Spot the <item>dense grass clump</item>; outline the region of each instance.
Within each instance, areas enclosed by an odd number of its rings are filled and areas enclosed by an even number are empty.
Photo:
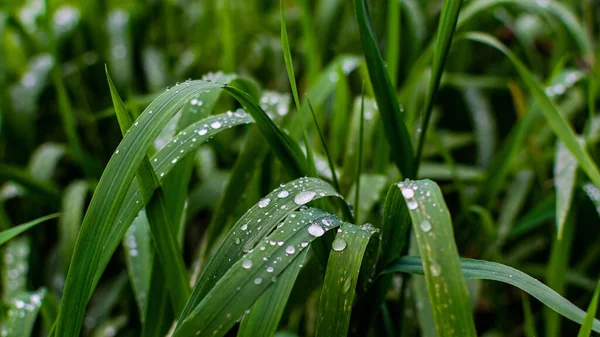
[[[600,291],[600,171],[597,166],[600,120],[596,114],[598,94],[598,7],[593,1],[519,0],[350,0],[243,1],[149,0],[99,1],[27,0],[0,5],[0,290],[0,336],[174,336],[291,336],[441,336],[589,336],[600,331],[596,313]]]

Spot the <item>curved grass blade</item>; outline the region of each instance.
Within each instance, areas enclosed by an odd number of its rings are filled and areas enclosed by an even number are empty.
[[[339,230],[332,244],[332,251],[329,257],[325,278],[319,304],[316,332],[317,337],[323,336],[342,337],[348,334],[352,308],[361,264],[370,238],[376,231],[372,226],[357,226],[344,223]]]
[[[258,299],[263,292],[273,284],[289,264],[294,263],[305,249],[316,239],[326,232],[339,226],[341,222],[337,217],[316,209],[310,209],[291,215],[283,224],[267,237],[253,235],[252,243],[259,244],[230,266],[232,267],[218,281],[210,291],[185,319],[180,321],[172,337],[195,336],[223,336],[235,323],[237,318]],[[232,233],[228,238],[232,238],[238,235]]]
[[[62,144],[48,143],[44,143],[37,148],[31,156],[31,158],[28,164],[28,170],[33,178],[43,181],[50,181],[56,170],[59,160],[64,156],[66,148]]]
[[[482,33],[471,32],[460,36],[461,39],[466,39],[482,43],[494,48],[500,51],[508,57],[524,82],[531,92],[546,120],[556,135],[564,144],[576,159],[581,168],[596,185],[600,187],[600,173],[595,163],[584,148],[580,145],[572,128],[560,113],[554,103],[549,99],[540,83],[519,59],[516,55],[495,38],[489,35]]]
[[[416,165],[412,145],[409,134],[403,120],[403,114],[398,104],[397,99],[382,58],[375,40],[375,36],[371,26],[366,7],[366,0],[355,0],[354,2],[362,46],[378,106],[386,137],[392,149],[392,156],[396,165],[404,176],[408,178],[414,178]]]
[[[252,97],[237,88],[230,86],[226,86],[222,88],[234,97],[254,119],[257,126],[267,141],[272,151],[278,158],[288,173],[293,178],[297,178],[303,176],[307,176],[309,171],[307,166],[306,159],[303,154],[298,145],[293,139],[278,128]]]
[[[47,291],[43,288],[35,292],[28,292],[20,294],[15,297],[10,301],[8,311],[8,318],[4,323],[0,332],[0,335],[5,336],[20,336],[27,337],[31,335],[35,323],[46,292]]]
[[[422,118],[421,130],[417,146],[416,159],[415,164],[417,167],[414,172],[418,172],[418,166],[421,158],[428,126],[430,120],[434,102],[440,83],[444,68],[445,63],[451,44],[462,3],[462,0],[456,0],[454,1],[444,1],[438,26],[436,41],[434,46],[432,70],[429,82],[428,91],[425,102],[425,108]]]
[[[165,273],[165,282],[170,295],[171,303],[175,312],[180,313],[184,306],[190,293],[189,278],[183,258],[180,252],[173,226],[167,212],[166,204],[162,188],[148,157],[142,159],[136,176],[146,208],[148,222],[151,234],[161,266]],[[131,128],[136,126],[119,95],[106,69],[107,78],[115,110],[123,136],[127,134]],[[179,159],[177,157],[174,163]]]
[[[56,218],[61,214],[58,213],[54,213],[31,221],[11,228],[7,230],[0,232],[0,246],[1,246],[17,236],[22,233],[37,225],[42,223],[48,220]]]
[[[127,268],[138,307],[141,317],[141,322],[145,322],[144,313],[146,309],[146,297],[150,294],[149,290],[151,277],[153,270],[153,249],[151,241],[150,232],[146,212],[142,210],[130,225],[123,240],[123,247],[125,251],[125,257]],[[164,306],[161,310],[163,312]]]
[[[553,310],[574,322],[581,324],[585,318],[586,313],[582,310],[539,281],[524,273],[511,267],[498,263],[480,260],[466,259],[461,259],[460,264],[464,277],[468,279],[484,279],[498,281],[512,285],[528,293]],[[421,259],[417,257],[402,257],[381,273],[384,274],[394,272],[404,272],[414,274],[423,274],[424,270]],[[594,319],[592,327],[593,331],[600,332],[600,320]]]
[[[77,180],[68,185],[64,193],[62,200],[62,211],[59,222],[59,244],[62,264],[65,275],[68,270],[77,237],[83,216],[88,186],[87,182],[82,180]]]
[[[440,189],[434,181],[426,180],[400,182],[398,187],[406,201],[420,253],[423,258],[425,271],[425,278],[437,331],[440,336],[476,336],[475,328],[466,284],[460,268],[458,252],[455,243],[451,219]]]
[[[137,120],[139,125],[134,127],[124,138],[111,158],[97,186],[83,221],[66,281],[56,326],[56,336],[74,337],[79,335],[87,302],[95,284],[95,277],[104,245],[120,207],[126,195],[127,189],[133,179],[138,168],[153,140],[181,106],[199,92],[205,90],[214,90],[219,88],[218,84],[208,83],[201,81],[188,81],[164,93],[151,103]]]
[[[275,334],[280,320],[283,314],[294,284],[306,258],[306,256],[309,250],[304,250],[293,263],[288,266],[282,274],[278,277],[276,282],[264,292],[258,300],[253,304],[250,312],[244,316],[238,331],[237,337],[252,337],[256,336],[271,337]]]
[[[590,337],[591,335],[593,325],[595,318],[599,300],[600,294],[600,282],[599,282],[594,293],[589,305],[585,318],[579,331],[577,337]]]
[[[160,182],[163,181],[165,176],[177,165],[173,163],[195,152],[200,145],[222,131],[237,125],[251,123],[253,119],[241,109],[233,113],[231,112],[209,117],[191,125],[179,134],[152,157],[151,162]],[[98,282],[112,255],[118,246],[129,225],[139,213],[143,206],[143,202],[138,186],[137,181],[133,181],[128,190],[125,198],[120,207],[119,212],[109,233],[106,241],[106,245],[103,249],[99,264],[94,277],[94,285]]]
[[[279,223],[296,209],[314,200],[328,196],[342,197],[328,183],[316,178],[301,178],[283,185],[273,191],[262,199],[245,213],[236,223],[208,262],[195,284],[192,294],[180,318],[180,323],[200,304],[203,299],[218,281],[243,254],[249,251]]]

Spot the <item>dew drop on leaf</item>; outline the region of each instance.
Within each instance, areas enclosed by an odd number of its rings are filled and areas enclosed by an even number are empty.
[[[295,204],[298,205],[303,205],[313,200],[313,199],[316,195],[316,192],[312,191],[303,191],[299,193],[298,193],[294,199]]]
[[[345,249],[347,245],[347,243],[344,239],[340,238],[336,238],[333,242],[332,245],[332,249],[335,251],[341,251]]]
[[[419,226],[423,232],[429,232],[432,228],[432,224],[427,220],[423,220],[420,224]]]
[[[323,229],[320,225],[315,223],[316,224],[313,224],[308,227],[308,231],[312,236],[319,237],[323,235],[324,234],[324,230]]]
[[[271,200],[268,198],[264,198],[260,200],[258,204],[259,207],[262,208],[266,207],[268,204],[269,206],[269,204]]]
[[[407,203],[407,207],[411,210],[415,210],[418,206],[418,202],[415,200],[409,200]]]
[[[409,199],[414,197],[414,190],[410,188],[402,188],[401,191],[404,198]]]
[[[295,252],[295,247],[291,245],[289,246],[287,246],[285,252],[288,254],[294,254]]]
[[[262,283],[262,278],[258,277],[256,278],[255,278],[254,282],[257,286],[258,285]]]
[[[252,261],[248,259],[247,259],[242,262],[242,267],[245,269],[250,269],[252,266]]]
[[[277,195],[278,198],[285,198],[289,196],[289,192],[287,190],[284,190],[280,191]]]

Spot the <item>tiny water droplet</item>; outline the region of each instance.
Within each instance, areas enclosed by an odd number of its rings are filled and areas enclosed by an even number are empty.
[[[303,248],[308,246],[308,242],[305,242],[305,241],[301,243],[301,247],[303,247]]]
[[[262,278],[258,277],[256,278],[255,278],[254,282],[257,286],[258,285],[262,283]]]
[[[272,267],[267,267],[266,270],[267,272],[272,273],[274,270],[274,268]]]
[[[336,238],[333,242],[332,245],[332,249],[335,251],[342,251],[346,248],[347,244],[347,243],[344,239],[340,238]]]

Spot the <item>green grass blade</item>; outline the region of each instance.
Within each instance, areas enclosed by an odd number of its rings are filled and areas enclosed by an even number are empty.
[[[520,293],[523,295],[521,297],[523,305],[524,319],[524,328],[526,337],[533,337],[538,336],[535,326],[535,319],[531,307],[529,299],[524,293]]]
[[[462,38],[467,39],[485,44],[494,48],[500,51],[507,56],[532,94],[546,120],[556,135],[564,144],[576,159],[581,168],[596,185],[600,187],[600,173],[595,163],[584,148],[579,144],[576,134],[568,123],[560,113],[554,103],[549,99],[540,83],[535,77],[518,58],[514,53],[505,47],[502,43],[492,36],[482,33],[471,32],[460,36]]]
[[[127,189],[134,177],[139,166],[146,155],[146,151],[162,129],[183,104],[189,100],[200,91],[218,89],[220,85],[201,81],[188,81],[164,93],[148,106],[137,121],[139,125],[133,128],[124,138],[108,163],[94,193],[83,221],[66,281],[56,326],[56,336],[74,337],[79,335],[87,302],[96,282],[95,277],[104,245],[120,207],[127,193]],[[118,236],[116,245],[121,240]]]
[[[562,236],[567,215],[571,207],[573,200],[576,180],[577,164],[576,160],[562,142],[558,141],[556,144],[556,148],[554,166],[554,180],[556,199],[556,215],[555,219],[557,236],[559,240]],[[579,138],[579,143],[583,146],[583,139]]]
[[[141,315],[141,322],[145,322],[144,313],[146,306],[146,298],[153,295],[149,291],[151,276],[153,269],[152,263],[153,259],[153,249],[151,241],[149,225],[146,213],[143,209],[133,221],[129,227],[122,242],[125,253],[125,262],[138,308]]]
[[[444,1],[438,26],[436,41],[434,46],[432,70],[428,88],[422,120],[417,147],[416,158],[417,171],[422,154],[426,135],[436,95],[439,88],[447,56],[449,51],[456,26],[462,3],[462,0],[456,0],[452,1]]]
[[[195,335],[200,336],[224,336],[244,311],[252,305],[268,287],[277,281],[277,277],[292,263],[297,263],[298,257],[302,257],[302,252],[316,239],[328,231],[338,227],[341,222],[338,218],[327,213],[316,209],[310,209],[288,217],[282,226],[265,238],[259,230],[256,234],[252,233],[253,240],[239,243],[239,247],[253,248],[245,255],[237,257],[237,262],[231,264],[231,268],[218,280],[212,289],[185,319],[180,321],[172,337],[179,337]],[[248,237],[234,232],[227,237],[238,239]],[[251,219],[255,219],[260,216],[254,213]],[[249,226],[244,232],[249,233]],[[248,246],[248,242],[252,242],[252,246]]]
[[[408,236],[410,225],[410,216],[406,207],[402,206],[406,203],[398,186],[394,184],[389,187],[384,203],[382,224],[381,227],[381,260],[379,264],[382,268],[392,261],[400,257],[409,240]]]
[[[312,106],[309,99],[307,103],[310,109],[320,140],[326,156],[331,174],[333,185],[339,193],[340,192],[340,188],[335,170],[335,166],[334,165],[327,146],[322,132],[319,126],[316,115]]]
[[[173,226],[167,212],[167,208],[162,188],[148,157],[146,155],[142,161],[137,173],[137,180],[146,208],[148,222],[154,245],[166,277],[166,284],[170,294],[171,302],[176,313],[181,313],[190,294],[189,279],[184,260],[180,252]],[[107,78],[116,113],[122,133],[124,137],[131,128],[136,126],[119,95],[106,69]]]
[[[324,282],[319,303],[319,309],[315,336],[347,336],[348,332],[352,308],[361,264],[370,238],[376,231],[372,226],[359,227],[351,224],[344,223],[336,235],[329,258]]]
[[[361,101],[359,123],[359,134],[357,155],[356,162],[355,191],[354,205],[355,209],[355,218],[357,223],[360,223],[360,209],[359,205],[360,195],[361,190],[360,187],[361,177],[363,162],[363,152],[364,130],[364,113],[365,109],[364,104],[364,85],[361,91]]]
[[[268,288],[253,305],[249,314],[245,314],[238,331],[237,337],[252,337],[256,336],[271,337],[275,334],[295,282],[306,258],[308,250],[304,250],[295,261],[295,263],[290,264],[278,278],[274,285]]]
[[[455,243],[451,218],[440,189],[434,181],[426,180],[400,182],[398,186],[404,198],[411,217],[420,253],[424,260],[425,278],[438,334],[442,336],[458,335],[463,336],[476,336],[467,288],[460,268],[458,252]]]
[[[51,214],[31,221],[21,225],[13,227],[7,230],[0,232],[0,246],[6,243],[20,234],[48,220],[56,218],[61,214],[56,213],[55,214]]]
[[[289,44],[285,20],[283,0],[280,0],[281,30],[281,40],[285,63],[296,108],[297,113],[300,114],[300,124],[302,129],[303,137],[306,149],[307,168],[309,175],[315,177],[316,175],[316,168],[314,164],[314,159],[310,142],[308,136],[303,114],[303,109],[302,111],[297,88],[292,58]]]
[[[20,336],[27,337],[31,336],[39,311],[45,296],[46,290],[43,288],[35,292],[27,292],[20,294],[10,301],[8,311],[8,319],[4,323],[0,332],[3,336]]]
[[[512,285],[528,293],[553,310],[572,321],[580,324],[585,320],[586,313],[582,310],[539,281],[528,275],[514,268],[498,263],[480,260],[466,259],[461,259],[460,262],[464,277],[468,279],[482,279],[498,281]],[[404,272],[414,274],[423,274],[424,270],[421,259],[417,257],[402,257],[382,273],[399,272]],[[600,332],[600,321],[594,318],[592,327],[593,331]]]
[[[89,188],[87,182],[82,180],[77,180],[68,185],[64,193],[62,200],[62,213],[59,222],[59,245],[63,270],[66,274],[69,266],[81,224],[86,203],[86,197]]]
[[[578,333],[577,337],[590,337],[595,319],[598,303],[600,296],[600,282],[599,282],[594,293],[589,305],[587,312],[581,327]]]
[[[180,322],[188,316],[199,304],[210,290],[214,287],[217,282],[244,253],[249,251],[280,222],[295,210],[311,201],[324,197],[331,196],[340,197],[333,187],[318,178],[301,178],[283,185],[273,191],[251,208],[239,219],[203,269],[202,274],[198,277],[191,296],[181,317]]]
[[[245,124],[252,122],[251,117],[240,109],[234,113],[226,113],[209,117],[191,125],[175,137],[158,152],[152,157],[151,162],[158,177],[159,181],[163,181],[164,177],[177,166],[172,163],[178,161],[195,152],[199,146],[220,132],[236,125]],[[109,233],[100,260],[94,279],[94,285],[98,282],[103,272],[124,235],[128,227],[143,207],[143,202],[138,186],[137,181],[133,181],[128,190],[125,199],[120,207],[119,212]]]
[[[389,1],[387,11],[387,43],[386,62],[390,79],[393,87],[396,88],[397,83],[398,67],[400,44],[400,35],[401,37],[400,29],[401,25],[400,4],[400,0],[395,1]]]
[[[33,178],[43,181],[49,181],[53,178],[60,160],[65,154],[66,150],[64,145],[52,143],[44,143],[37,148],[31,156],[28,165],[28,170]]]
[[[244,92],[232,86],[225,86],[223,89],[232,95],[245,109],[254,119],[257,126],[267,141],[271,149],[278,158],[290,176],[296,178],[308,175],[308,170],[305,158],[297,143],[289,136],[279,129],[257,103],[254,99]]]
[[[369,72],[369,76],[373,87],[386,137],[392,149],[392,157],[396,165],[404,176],[408,178],[414,178],[415,174],[415,158],[410,137],[403,119],[403,115],[399,105],[392,85],[377,45],[367,12],[366,4],[366,0],[355,0],[354,2],[362,46]]]
[[[10,301],[13,297],[26,290],[28,279],[28,274],[30,266],[29,260],[30,256],[31,246],[29,237],[20,237],[10,241],[3,249],[2,253],[3,257],[2,263],[3,267],[0,271],[0,275],[2,279],[2,287],[3,291],[2,296],[5,301]]]

